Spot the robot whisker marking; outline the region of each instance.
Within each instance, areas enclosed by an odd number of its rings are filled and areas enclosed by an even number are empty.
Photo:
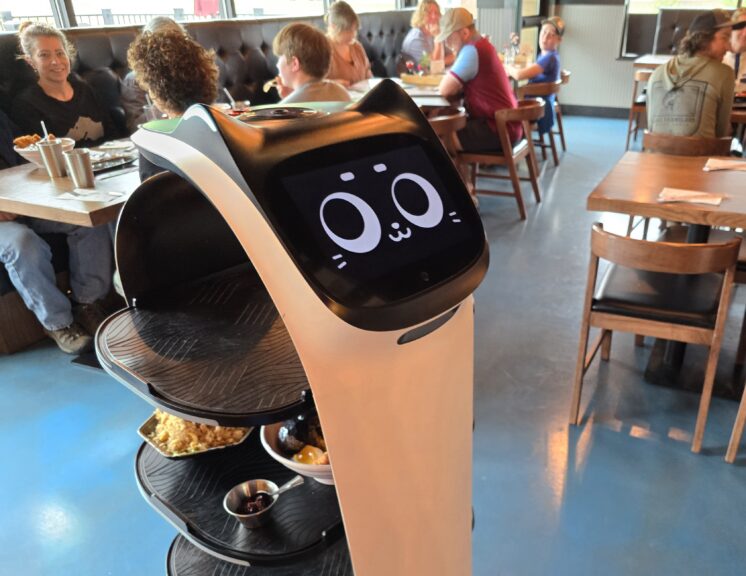
[[[375,164],[373,167],[374,171],[378,173],[383,172],[387,170],[387,166],[382,163],[378,163],[380,164]]]
[[[338,270],[343,268],[347,265],[347,261],[341,261],[337,266]],[[337,254],[332,256],[333,261],[334,260],[338,260],[344,257],[343,256],[342,254]]]
[[[347,262],[346,261],[342,261],[337,267],[339,269],[340,269],[344,268],[347,264]]]
[[[345,172],[339,175],[341,180],[346,182],[354,180],[355,176],[352,172]]]
[[[456,218],[453,217],[457,215],[457,212],[453,211],[451,212],[449,212],[448,215],[452,217],[452,222],[456,223],[460,223],[461,221],[460,219]]]

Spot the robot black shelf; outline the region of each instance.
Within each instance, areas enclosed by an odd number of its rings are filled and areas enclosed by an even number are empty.
[[[167,575],[172,576],[203,576],[208,574],[212,576],[354,576],[346,543],[343,539],[311,559],[303,563],[279,567],[240,567],[232,563],[210,556],[192,544],[182,536],[178,536],[173,542],[169,550],[167,561]]]
[[[98,356],[107,371],[155,406],[188,419],[233,426],[247,426],[273,422],[295,414],[304,403],[304,392],[309,387],[304,371],[286,328],[266,290],[251,266],[246,264],[170,290],[167,295],[151,298],[146,306],[129,307],[108,318],[97,333]]]
[[[292,478],[293,472],[270,458],[261,446],[258,428],[239,446],[182,459],[166,459],[145,443],[141,446],[136,459],[136,475],[140,489],[150,504],[204,551],[235,562],[255,565],[288,565],[304,560],[313,563],[318,555],[344,535],[342,520],[334,487],[323,485],[309,478],[299,487],[282,495],[272,509],[269,524],[256,529],[247,529],[223,510],[223,498],[232,487],[248,479],[268,479],[280,485]]]

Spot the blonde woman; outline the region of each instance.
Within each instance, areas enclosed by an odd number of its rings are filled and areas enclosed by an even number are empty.
[[[439,25],[441,13],[438,3],[434,0],[421,0],[411,18],[411,28],[403,41],[402,50],[407,56],[412,58],[419,63],[426,52],[432,61],[444,60],[445,66],[451,66],[456,56],[446,49],[443,42],[434,42],[440,30]]]
[[[60,30],[46,24],[34,23],[23,23],[19,32],[19,40],[24,59],[37,74],[37,82],[23,90],[14,100],[11,112],[11,118],[23,133],[33,134],[41,131],[40,121],[44,121],[48,131],[59,137],[70,137],[83,146],[89,146],[119,135],[107,111],[96,99],[93,91],[89,85],[71,74],[71,64],[75,54],[74,49]]]
[[[331,5],[325,19],[327,26],[327,34],[332,50],[330,67],[327,78],[347,87],[372,77],[371,66],[363,47],[357,40],[360,23],[357,15],[349,4],[343,0],[339,0]]]

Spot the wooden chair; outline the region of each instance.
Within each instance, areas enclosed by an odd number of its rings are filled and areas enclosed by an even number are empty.
[[[746,389],[745,389],[740,403],[739,408],[727,449],[725,459],[729,463],[733,463],[735,460],[746,420]]]
[[[605,232],[600,224],[594,224],[591,237],[591,259],[589,268],[571,406],[570,424],[578,425],[583,377],[599,348],[603,361],[609,358],[613,330],[708,346],[709,353],[691,450],[700,452],[732,290],[740,239],[732,239],[724,244],[679,244],[631,239]],[[599,258],[612,263],[601,281],[597,279]],[[601,332],[588,353],[590,327],[600,328]]]
[[[455,160],[460,148],[457,136],[457,132],[465,127],[467,118],[464,107],[449,107],[447,108],[437,108],[425,112],[428,117],[428,121],[438,137],[439,137],[449,155]]]
[[[646,86],[649,79],[652,74],[653,70],[649,69],[635,70],[634,77],[632,99],[630,109],[625,150],[629,150],[630,141],[630,137],[633,133],[635,142],[641,124],[641,118],[645,122],[646,110],[646,97],[645,88],[640,92],[640,86]]]
[[[544,97],[558,94],[562,85],[561,79],[554,82],[538,83],[529,83],[518,88],[518,98],[523,99],[527,97]],[[537,139],[534,140],[534,145],[540,147],[542,151],[542,156],[545,161],[547,157],[546,149],[550,148],[552,153],[553,161],[555,166],[559,166],[559,160],[554,137],[554,132],[551,131],[546,134],[548,139],[548,144],[544,140],[544,134],[538,134]],[[531,127],[538,130],[536,123],[534,122]]]
[[[559,94],[555,98],[554,108],[556,121],[555,127],[553,130],[553,134],[558,135],[560,139],[561,146],[563,151],[566,151],[566,145],[563,126],[561,107],[559,101]],[[569,83],[571,76],[571,72],[563,69],[561,72],[561,83],[564,85]]]
[[[544,112],[544,103],[543,99],[518,102],[518,108],[498,110],[495,114],[498,134],[503,151],[493,153],[460,151],[457,156],[456,163],[464,179],[469,182],[474,196],[478,193],[497,196],[514,196],[518,205],[521,220],[526,220],[526,212],[520,186],[520,180],[529,180],[532,186],[536,202],[542,201],[537,177],[538,171],[534,147],[530,137],[530,123],[541,117]],[[510,179],[513,187],[513,193],[491,190],[477,190],[476,183],[477,176],[498,179]],[[507,122],[521,122],[524,133],[524,137],[514,145],[511,144]],[[479,165],[504,165],[508,168],[509,176],[479,172]],[[521,159],[525,159],[528,167],[529,177],[519,177],[517,164]]]

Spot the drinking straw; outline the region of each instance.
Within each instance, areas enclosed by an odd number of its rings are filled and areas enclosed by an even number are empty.
[[[223,90],[228,99],[230,103],[232,108],[236,109],[236,102],[228,90],[224,86]]]
[[[42,119],[41,123],[42,131],[43,129],[44,139],[45,141],[48,140],[48,132],[44,122]]]

